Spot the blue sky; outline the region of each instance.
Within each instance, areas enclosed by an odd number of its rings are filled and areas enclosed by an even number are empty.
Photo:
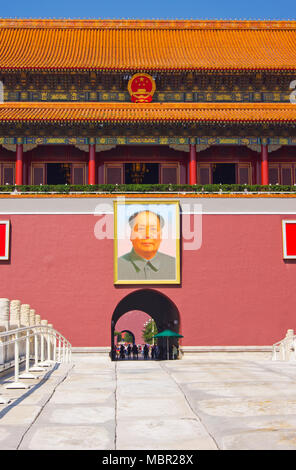
[[[256,0],[177,0],[71,0],[15,0],[9,1],[1,0],[0,16],[12,18],[84,18],[140,18],[149,19],[153,18],[170,19],[180,18],[192,19],[295,19],[296,15],[295,0],[282,0],[278,1]]]

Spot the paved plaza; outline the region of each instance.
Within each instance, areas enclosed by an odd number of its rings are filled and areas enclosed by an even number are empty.
[[[0,394],[11,399],[9,405],[0,405],[0,449],[58,449],[158,450],[275,449],[296,449],[296,363],[270,362],[270,354],[229,355],[221,353],[207,353],[184,358],[179,361],[133,361],[111,362],[106,356],[93,354],[73,354],[73,363],[63,364],[46,371],[37,381],[27,380],[31,387],[26,390],[5,390],[4,385],[14,377],[1,376]]]

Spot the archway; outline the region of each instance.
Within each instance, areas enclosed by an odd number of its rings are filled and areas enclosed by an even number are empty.
[[[135,344],[135,336],[134,334],[131,330],[125,329],[120,332],[122,333],[129,333],[131,335],[133,344]]]
[[[113,313],[111,323],[111,350],[113,350],[114,344],[114,332],[117,321],[126,313],[137,310],[145,312],[155,321],[158,332],[169,329],[177,333],[180,333],[180,315],[177,306],[165,295],[153,289],[140,289],[125,296],[117,305]],[[166,340],[162,337],[158,342],[163,358],[167,357]],[[178,341],[174,338],[170,338],[170,348],[173,344],[177,345]]]

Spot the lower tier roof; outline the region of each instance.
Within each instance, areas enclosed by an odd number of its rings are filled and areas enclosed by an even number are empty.
[[[284,103],[275,104],[265,103],[188,103],[151,103],[147,104],[129,103],[81,103],[58,102],[53,103],[27,102],[6,102],[0,104],[0,123],[52,123],[56,122],[71,123],[87,122],[98,123],[132,123],[200,123],[204,122],[255,123],[269,122],[282,123],[296,123],[296,104]]]

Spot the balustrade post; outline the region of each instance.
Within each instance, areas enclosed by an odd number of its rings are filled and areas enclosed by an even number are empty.
[[[52,324],[48,324],[47,344],[47,362],[50,364],[54,364],[54,358],[51,358],[53,351],[53,336],[52,334],[53,330],[53,326]]]
[[[9,299],[4,298],[0,298],[0,325],[4,326],[7,332],[9,329],[10,324],[9,319]]]
[[[12,300],[10,303],[10,324],[12,328],[20,328],[21,324],[20,318],[21,312],[20,314],[21,308],[21,301],[19,300]]]
[[[282,361],[283,359],[283,362],[286,358],[285,351],[284,342],[281,342],[280,347],[280,355]]]
[[[0,298],[0,332],[2,331],[7,332],[9,329],[9,299],[4,298]],[[1,354],[3,360],[3,364],[7,363],[9,361],[8,352],[8,345],[5,344],[6,340],[5,339],[2,343],[2,340],[0,340]]]
[[[42,337],[40,325],[41,325],[41,320],[40,315],[35,315],[35,319],[34,340],[34,357],[35,359],[33,367],[30,368],[30,371],[35,372],[39,372],[47,370],[45,368],[40,366],[38,362],[39,360],[39,342],[38,340],[40,336],[40,360],[42,360],[41,357],[41,347]]]
[[[66,353],[65,346],[65,338],[63,338],[63,342],[62,355],[62,362],[65,362],[65,351]]]
[[[50,330],[50,326],[48,323],[47,332],[47,362],[50,363],[51,361],[51,341]]]
[[[69,363],[69,344],[67,341],[66,354],[66,362]]]
[[[40,365],[43,367],[50,367],[51,364],[50,364],[48,360],[45,360],[45,343],[47,335],[48,325],[48,321],[46,320],[41,320],[41,361]]]
[[[29,319],[30,305],[28,304],[21,304],[20,313],[20,327],[24,327],[29,326]],[[24,356],[26,353],[26,345],[25,341],[24,341],[20,343],[20,356]],[[21,336],[26,336],[26,332],[23,332],[22,331]]]
[[[20,323],[20,317],[21,301],[19,300],[12,300],[10,303],[10,329],[14,330],[20,328],[21,324]],[[8,347],[8,355],[11,360],[14,356],[14,344],[10,344]],[[10,338],[13,340],[15,336],[13,334]]]
[[[59,334],[58,339],[58,362],[61,362],[61,337]]]
[[[291,344],[291,346],[292,348],[290,360],[292,362],[296,362],[296,337],[295,340],[293,336],[292,346]]]
[[[293,361],[292,349],[294,334],[294,330],[292,329],[288,329],[286,335],[285,341],[286,349],[286,357],[289,362],[292,361]]]
[[[272,352],[272,356],[271,360],[274,361],[278,360],[277,359],[277,354],[276,347],[278,346],[274,345],[273,346]]]
[[[38,379],[38,376],[33,375],[30,371],[30,331],[32,330],[27,329],[26,334],[26,338],[25,342],[26,346],[25,367],[25,372],[20,375],[20,378],[23,379]]]
[[[34,336],[34,329],[32,329],[30,335],[31,333],[30,342],[30,358],[31,360],[34,356],[34,340],[32,336],[33,334]],[[30,326],[35,326],[35,321],[36,323],[35,317],[36,317],[34,309],[30,309]]]
[[[10,383],[5,387],[8,389],[25,389],[29,388],[29,386],[19,381],[19,345],[20,337],[18,331],[15,335],[15,341],[14,345],[15,349],[14,354],[14,382]]]
[[[22,319],[23,323],[27,328],[26,332],[25,349],[25,372],[20,375],[20,378],[25,379],[38,379],[38,377],[34,375],[29,371],[30,367],[30,332],[31,330],[29,329],[32,317],[31,309],[30,309],[29,305],[25,304],[21,307],[23,307],[22,312]],[[35,315],[35,311],[33,310],[33,311]]]
[[[0,299],[0,323],[4,330],[8,331],[9,327],[9,300],[7,299]],[[0,345],[2,349],[3,353],[3,361],[4,365],[7,360],[7,354],[8,346],[4,344],[1,344],[1,343],[5,343],[7,339],[7,336],[4,336],[4,341],[0,340]],[[10,401],[4,397],[0,395],[0,404],[6,404]]]
[[[54,335],[53,338],[53,359],[56,364],[57,361],[57,347],[56,340],[57,340],[55,332],[52,334]]]

